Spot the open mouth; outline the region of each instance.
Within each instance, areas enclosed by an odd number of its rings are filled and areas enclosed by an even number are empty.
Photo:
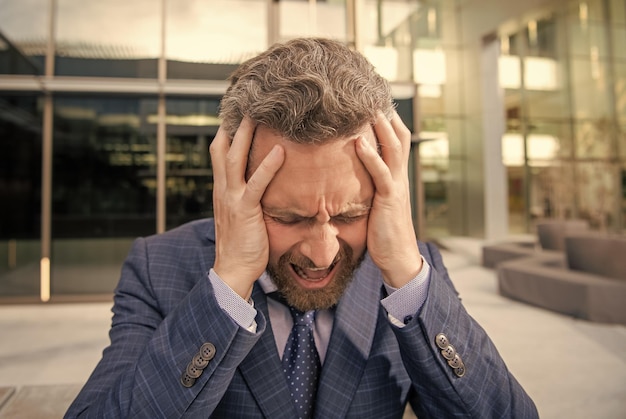
[[[293,270],[297,276],[304,280],[312,282],[320,282],[326,279],[332,273],[338,262],[339,261],[334,261],[330,266],[322,268],[305,268],[294,264],[290,264]]]

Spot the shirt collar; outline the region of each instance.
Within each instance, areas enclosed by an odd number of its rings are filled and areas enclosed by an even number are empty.
[[[275,285],[267,271],[264,271],[257,281],[265,294],[270,294],[268,293],[274,292],[278,290],[277,286]]]

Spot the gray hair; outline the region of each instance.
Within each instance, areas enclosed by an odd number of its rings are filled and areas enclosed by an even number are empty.
[[[221,124],[232,140],[244,116],[248,116],[255,122],[266,126],[291,141],[302,143],[318,143],[333,138],[347,137],[356,134],[363,125],[375,122],[378,111],[382,111],[390,119],[394,106],[389,85],[376,71],[364,56],[333,40],[317,38],[299,38],[280,44],[276,44],[261,54],[241,64],[230,77],[230,85],[221,102],[220,111]]]

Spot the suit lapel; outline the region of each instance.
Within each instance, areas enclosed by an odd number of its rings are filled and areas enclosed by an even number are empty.
[[[268,320],[266,329],[260,339],[240,365],[239,369],[250,390],[261,409],[265,417],[282,417],[289,418],[298,416],[291,400],[290,394],[277,351],[273,332],[271,328],[271,322]],[[265,318],[269,319],[266,296],[259,285],[255,284],[252,295],[256,309],[263,313]]]
[[[317,396],[315,416],[319,418],[338,417],[345,417],[366,366],[375,333],[380,306],[382,280],[380,273],[367,254],[365,259],[359,268],[355,273],[355,277],[338,304],[334,320],[333,329],[321,375]]]

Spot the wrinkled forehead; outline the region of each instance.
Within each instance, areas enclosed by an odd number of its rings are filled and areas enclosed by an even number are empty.
[[[270,152],[274,145],[281,145],[285,150],[285,160],[290,159],[290,154],[307,154],[310,158],[312,162],[316,162],[315,155],[324,153],[328,147],[351,147],[347,144],[352,142],[362,135],[375,146],[377,142],[372,126],[368,124],[364,124],[357,132],[352,135],[344,137],[330,138],[324,141],[308,144],[295,142],[283,136],[276,131],[263,125],[258,125],[255,130],[248,156],[248,161],[246,175],[248,179],[265,157]]]

